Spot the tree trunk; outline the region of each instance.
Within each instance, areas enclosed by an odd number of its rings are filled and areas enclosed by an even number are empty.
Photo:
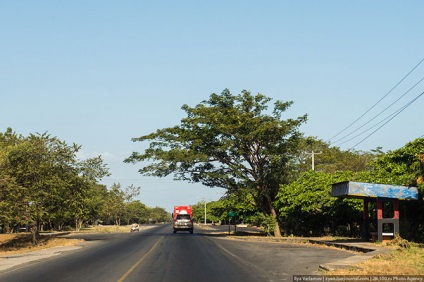
[[[76,219],[75,220],[75,228],[77,232],[79,232],[82,226],[83,220],[78,218]]]
[[[4,227],[5,233],[7,233],[8,234],[13,232],[13,229],[11,229],[9,223],[6,223]]]
[[[273,218],[275,222],[274,231],[274,236],[277,237],[282,237],[282,236],[279,224],[277,211],[276,211],[272,200],[270,195],[266,193],[265,197],[267,206],[268,206],[268,211]]]
[[[31,240],[33,245],[37,245],[38,243],[39,235],[37,222],[34,222],[31,226],[31,232],[32,238]]]
[[[275,209],[273,204],[272,203],[270,204],[271,214],[275,221],[275,225],[274,236],[277,237],[282,237],[282,236],[278,220],[278,216]]]

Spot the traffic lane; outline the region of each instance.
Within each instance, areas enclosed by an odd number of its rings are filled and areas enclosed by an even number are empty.
[[[259,268],[254,267],[242,260],[235,259],[232,254],[217,246],[214,239],[197,232],[194,234],[184,233],[170,234],[164,234],[156,247],[152,249],[148,256],[142,258],[126,276],[121,280],[126,282],[139,281],[202,281],[206,282],[211,281],[267,281],[267,274]]]
[[[82,250],[64,254],[58,257],[29,265],[0,275],[0,281],[151,281],[272,281],[291,280],[293,274],[314,274],[320,264],[350,256],[350,253],[331,249],[274,243],[252,242],[238,241],[211,236],[201,230],[195,230],[195,234],[180,232],[172,235],[172,225],[165,225],[141,232],[118,234],[111,234],[112,240],[107,240],[109,235],[91,236],[92,240],[105,240],[103,244],[95,244]]]
[[[226,281],[264,281],[263,277],[242,265],[220,249],[207,237],[202,234],[190,234],[184,231],[173,235],[171,225],[165,225],[155,229],[141,232],[118,234],[100,234],[96,235],[88,234],[82,234],[76,237],[83,237],[100,242],[78,251],[65,253],[59,257],[44,260],[39,262],[26,264],[25,266],[0,274],[0,281],[176,281]]]
[[[291,280],[293,275],[312,275],[318,273],[320,264],[333,262],[339,260],[344,259],[353,255],[352,253],[343,250],[299,244],[292,244],[272,242],[246,241],[240,241],[236,239],[227,239],[216,237],[214,240],[217,246],[226,251],[233,254],[234,258],[261,270],[267,275],[266,281],[274,281]]]
[[[156,228],[138,232],[131,233],[111,234],[99,234],[95,236],[88,234],[91,239],[103,240],[97,244],[91,244],[80,250],[63,253],[62,255],[26,264],[0,274],[0,281],[118,281],[122,276],[136,261],[154,245],[157,240],[159,234],[168,233],[170,229],[170,225],[164,225]]]
[[[138,264],[134,268],[125,278],[125,281],[277,281],[292,280],[293,275],[308,275],[317,274],[320,264],[331,262],[353,256],[347,251],[297,244],[275,243],[255,241],[242,241],[214,236],[209,231],[201,230],[195,230],[195,234],[182,233],[172,234],[163,234],[164,239],[160,241],[155,249]]]
[[[225,247],[233,253],[238,254],[250,263],[260,266],[260,268],[266,270],[267,273],[271,274],[275,273],[276,275],[269,275],[270,279],[273,279],[284,276],[289,277],[292,275],[305,274],[316,274],[321,264],[334,262],[354,255],[350,252],[339,249],[332,249],[324,247],[315,246],[300,244],[290,244],[282,242],[265,242],[260,240],[256,242],[250,241],[241,241],[236,244],[228,238],[220,237],[216,237],[225,240],[230,240],[231,243],[222,242],[221,246]],[[229,229],[228,225],[217,226],[209,225],[202,227],[204,233],[212,236],[216,236],[226,234]],[[259,229],[252,227],[237,227],[237,231],[257,233]],[[234,231],[234,225],[230,226],[231,231]],[[249,237],[242,237],[245,239]]]

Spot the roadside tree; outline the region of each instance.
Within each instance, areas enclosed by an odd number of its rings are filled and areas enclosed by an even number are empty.
[[[128,224],[137,223],[144,223],[148,222],[147,207],[142,203],[138,200],[134,201],[132,201],[126,204],[127,214]]]
[[[132,185],[128,186],[125,191],[121,189],[121,183],[114,183],[111,187],[107,192],[106,198],[103,204],[102,216],[105,222],[112,222],[116,225],[121,225],[121,221],[123,220],[125,221],[129,216],[128,203],[131,202],[132,198],[138,195],[141,187],[136,187]]]
[[[0,205],[8,209],[4,225],[9,226],[29,225],[32,233],[32,241],[36,245],[39,235],[39,230],[46,224],[59,227],[70,219],[75,219],[78,228],[78,222],[83,219],[85,212],[85,201],[87,196],[87,192],[94,180],[86,175],[93,175],[93,170],[87,173],[87,166],[77,160],[76,154],[81,147],[75,144],[71,145],[47,134],[31,134],[26,137],[17,134],[8,129],[4,134],[0,134],[0,185],[3,193],[0,199]],[[97,171],[94,177],[99,178],[107,170],[102,163],[101,158],[85,161],[103,166],[104,171]]]
[[[233,95],[226,89],[220,94],[211,94],[208,101],[204,101],[193,108],[185,104],[182,108],[188,116],[181,120],[181,124],[176,126],[157,130],[156,132],[132,139],[137,142],[150,141],[150,146],[142,153],[135,152],[124,161],[135,163],[149,160],[154,162],[143,167],[138,171],[144,175],[163,177],[173,174],[175,179],[196,182],[211,187],[222,187],[232,192],[240,190],[247,190],[252,196],[257,208],[274,219],[275,231],[275,236],[281,236],[278,220],[278,212],[273,205],[280,184],[288,183],[291,169],[291,161],[297,151],[301,134],[298,129],[302,123],[306,122],[306,115],[293,119],[283,120],[284,113],[294,102],[275,101],[273,111],[268,112],[268,104],[272,99],[261,94],[253,95],[247,90],[238,95]]]
[[[160,207],[154,207],[152,208],[148,208],[147,211],[149,219],[149,223],[157,223],[169,221],[169,220],[171,217],[169,213],[167,213],[165,209]]]
[[[360,226],[362,217],[363,205],[361,200],[344,199],[331,197],[332,184],[344,181],[363,181],[367,176],[360,173],[356,173],[348,171],[332,173],[327,173],[314,171],[310,171],[302,174],[300,178],[289,184],[281,185],[276,204],[280,212],[281,219],[284,225],[287,235],[306,236],[338,235],[341,236],[356,236],[360,234]]]
[[[419,201],[400,201],[401,228],[400,233],[409,240],[424,242],[424,165],[424,138],[418,138],[396,150],[390,151],[378,158],[371,166],[370,179],[373,182],[385,184],[394,184],[408,186],[416,186],[419,190]]]
[[[314,167],[315,171],[330,173],[334,173],[338,171],[349,171],[356,172],[369,171],[371,162],[383,154],[381,148],[377,148],[369,152],[350,150],[345,151],[340,149],[339,147],[331,146],[331,144],[315,137],[306,137],[301,139],[297,156],[294,160],[297,165],[294,171],[293,180],[295,180],[303,173],[312,170],[312,153],[314,153]]]

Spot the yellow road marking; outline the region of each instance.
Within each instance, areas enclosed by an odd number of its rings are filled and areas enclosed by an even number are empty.
[[[128,271],[117,281],[119,282],[123,282],[131,272],[133,272],[136,267],[151,253],[163,238],[162,236],[155,244],[155,245],[148,250],[147,253],[145,253]]]

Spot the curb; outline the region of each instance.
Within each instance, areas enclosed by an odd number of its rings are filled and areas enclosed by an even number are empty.
[[[45,249],[24,253],[13,254],[2,256],[0,258],[0,272],[13,268],[26,263],[43,259],[58,255],[64,252],[75,250],[83,248],[83,245],[76,245],[74,246],[68,246],[56,247]]]
[[[367,253],[372,252],[377,250],[378,249],[367,247],[366,247],[351,245],[340,243],[325,241],[313,240],[309,239],[308,241],[313,244],[324,245],[332,247],[334,247],[347,250],[352,251],[363,253]]]
[[[378,255],[384,254],[392,251],[386,248],[376,247],[369,247],[359,246],[354,244],[331,242],[327,241],[309,240],[310,243],[315,244],[324,245],[361,253],[361,254],[356,255],[334,262],[319,265],[320,270],[328,271],[332,271],[340,269],[359,268],[354,266],[354,265],[370,259]]]

